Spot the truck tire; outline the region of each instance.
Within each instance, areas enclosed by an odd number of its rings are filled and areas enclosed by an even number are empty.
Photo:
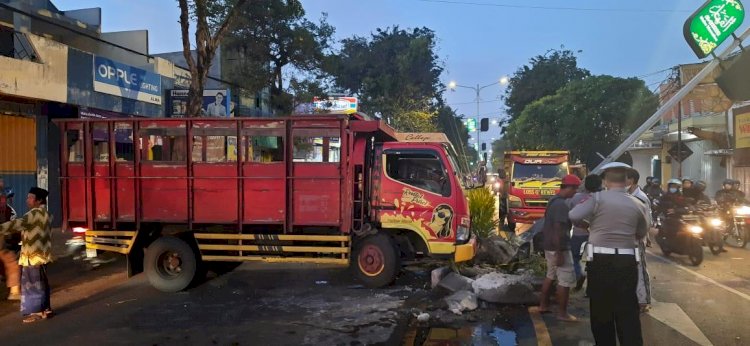
[[[144,265],[146,275],[151,285],[157,289],[164,292],[177,292],[183,290],[188,287],[195,277],[197,272],[197,261],[196,254],[189,244],[183,240],[175,237],[161,237],[155,241],[146,249]]]
[[[352,266],[356,274],[357,278],[367,286],[373,288],[377,288],[386,286],[392,283],[400,270],[400,259],[395,245],[390,237],[384,233],[377,233],[355,241],[354,256],[351,261]]]

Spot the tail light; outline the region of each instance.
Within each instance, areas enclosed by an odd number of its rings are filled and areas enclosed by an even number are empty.
[[[72,231],[74,234],[75,235],[85,235],[87,229],[82,227],[74,227],[72,230]]]
[[[456,238],[456,242],[460,244],[462,244],[468,241],[470,237],[470,219],[467,217],[463,217],[465,218],[461,218],[461,222],[457,230]]]

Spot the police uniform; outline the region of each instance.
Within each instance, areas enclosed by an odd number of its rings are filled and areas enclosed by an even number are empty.
[[[648,234],[642,239],[637,240],[637,244],[640,257],[638,275],[637,295],[639,304],[644,305],[651,304],[651,294],[650,279],[647,268],[645,258],[645,251]],[[647,215],[651,217],[652,213],[650,206],[650,201],[647,195],[638,186],[631,194],[632,196],[637,198],[646,207]],[[649,230],[651,227],[651,220],[650,217],[647,218]]]
[[[573,223],[588,222],[590,235],[587,249],[589,281],[588,290],[590,298],[591,328],[597,345],[616,345],[618,338],[621,345],[643,345],[640,323],[638,300],[636,292],[638,281],[638,270],[636,240],[645,237],[648,231],[647,209],[638,199],[628,194],[624,187],[595,193],[593,197],[575,207],[570,211],[569,216]]]

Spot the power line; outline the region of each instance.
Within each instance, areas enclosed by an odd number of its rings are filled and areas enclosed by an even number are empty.
[[[449,103],[448,105],[452,106],[459,105],[465,105],[474,104],[481,103],[479,104],[486,103],[501,102],[504,100],[500,99],[493,99],[495,100],[491,100],[479,101],[480,102],[474,101],[467,102]]]
[[[689,13],[694,11],[686,10],[651,9],[623,8],[596,8],[574,7],[543,6],[527,5],[504,4],[454,0],[416,0],[422,2],[449,4],[463,5],[476,6],[495,7],[509,8],[528,9],[555,10],[570,11],[606,12],[620,12],[643,13]]]

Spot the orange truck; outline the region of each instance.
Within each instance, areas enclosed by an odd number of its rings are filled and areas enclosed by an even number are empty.
[[[508,151],[504,156],[505,190],[506,192],[501,201],[500,219],[507,218],[508,227],[512,230],[516,230],[517,224],[531,224],[543,216],[549,199],[559,191],[562,178],[570,172],[569,161],[570,152],[566,151]]]

